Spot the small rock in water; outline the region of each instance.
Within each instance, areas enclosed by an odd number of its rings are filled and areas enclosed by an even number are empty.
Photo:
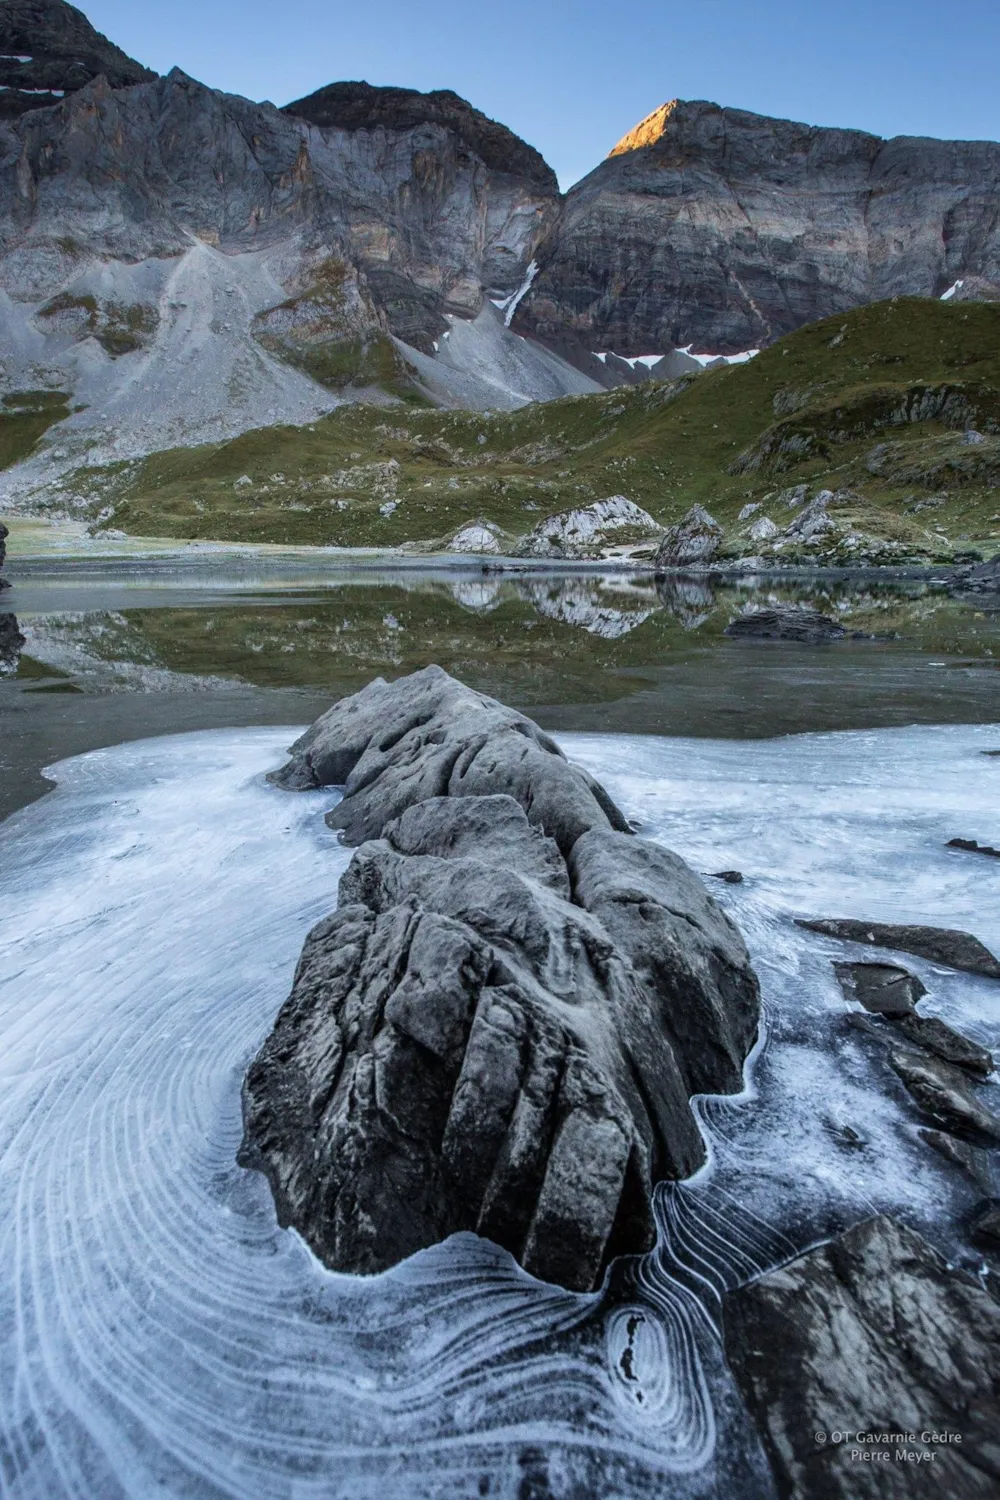
[[[855,919],[824,919],[795,919],[797,926],[831,937],[909,953],[955,969],[1000,980],[1000,962],[976,937],[959,930],[910,925],[867,922]]]
[[[729,884],[742,884],[744,881],[744,875],[738,870],[726,870],[712,873],[710,878],[719,879]]]
[[[983,1191],[988,1194],[992,1191],[993,1179],[989,1152],[944,1132],[924,1127],[918,1131],[919,1137],[950,1162],[966,1171]]]
[[[838,622],[813,610],[790,607],[780,607],[766,610],[755,610],[738,616],[729,622],[724,633],[731,638],[738,639],[794,641],[809,644],[822,644],[843,639],[848,632]]]
[[[959,838],[953,838],[948,841],[946,847],[959,849],[964,851],[977,853],[993,857],[1000,858],[1000,849],[985,845],[981,845],[975,840],[970,840]],[[983,752],[988,754],[991,752]]]
[[[994,1069],[994,1061],[990,1052],[954,1030],[938,1018],[912,1014],[905,1014],[892,1017],[897,1029],[912,1042],[921,1046],[946,1061],[955,1064],[983,1077],[988,1077]]]
[[[844,962],[838,962],[833,965],[846,998],[856,1000],[870,1012],[894,1018],[904,1017],[913,1013],[916,1002],[928,992],[920,979],[905,969],[894,965]]]
[[[972,1092],[960,1071],[944,1061],[902,1049],[894,1049],[890,1054],[890,1064],[920,1108],[938,1120],[946,1129],[979,1135],[1000,1143],[1000,1120],[981,1104]]]

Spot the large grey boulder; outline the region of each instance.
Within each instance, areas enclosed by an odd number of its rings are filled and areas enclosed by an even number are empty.
[[[711,515],[701,506],[697,504],[690,508],[680,522],[665,531],[653,562],[656,568],[680,568],[703,565],[715,559],[723,538],[723,530]]]
[[[392,685],[379,682],[331,710],[299,742],[278,783],[294,787],[347,778],[341,823],[348,842],[362,842],[340,883],[338,907],[308,937],[289,998],[245,1080],[242,1162],[267,1174],[281,1222],[295,1226],[326,1264],[347,1272],[375,1273],[458,1230],[475,1230],[507,1248],[531,1274],[580,1291],[594,1287],[615,1255],[644,1253],[654,1242],[652,1195],[656,1180],[689,1176],[706,1155],[688,1097],[694,1092],[740,1089],[742,1063],[755,1038],[760,992],[739,934],[681,859],[613,828],[624,821],[602,789],[568,764],[535,725],[434,668]]]
[[[798,1500],[910,1500],[918,1497],[981,1500],[996,1496],[1000,1482],[1000,1306],[976,1280],[954,1269],[917,1232],[881,1215],[726,1296],[724,1314],[726,1354],[769,1451],[780,1495]]]

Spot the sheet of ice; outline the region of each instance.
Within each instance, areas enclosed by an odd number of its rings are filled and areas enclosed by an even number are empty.
[[[941,847],[955,832],[1000,843],[999,763],[977,752],[997,746],[997,731],[949,727],[744,743],[564,736],[566,751],[600,775],[631,815],[703,870],[742,867],[747,884],[717,889],[744,929],[762,977],[768,1021],[743,1096],[699,1102],[712,1160],[694,1182],[660,1190],[660,1247],[644,1260],[615,1266],[605,1295],[579,1298],[529,1280],[504,1253],[463,1235],[374,1280],[327,1274],[293,1233],[278,1228],[264,1179],[235,1167],[241,1076],[285,996],[305,931],[330,908],[348,855],[321,821],[335,794],[282,795],[262,780],[294,731],[230,731],[181,736],[98,752],[56,767],[57,791],[0,827],[0,1483],[10,1500],[170,1500],[466,1497],[472,1495],[763,1500],[770,1488],[720,1359],[716,1319],[720,1291],[841,1224],[890,1206],[941,1238],[940,1213],[961,1210],[970,1189],[916,1138],[917,1118],[871,1040],[849,1031],[829,960],[843,947],[792,926],[795,912],[953,922],[1000,947],[1000,914],[990,862]],[[999,1018],[996,986],[909,959],[932,991],[924,1008],[995,1044]],[[847,1150],[838,1130],[849,1122],[869,1145]]]
[[[960,279],[955,282],[941,295],[940,300],[945,301],[951,300],[964,285],[964,280]]]

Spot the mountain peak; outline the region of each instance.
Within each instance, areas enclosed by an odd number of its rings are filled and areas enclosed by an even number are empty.
[[[81,11],[61,0],[6,0],[0,7],[0,115],[8,118],[57,103],[67,94],[77,91],[102,74],[114,89],[155,79],[156,75],[133,60],[95,29]]]
[[[492,170],[518,176],[547,193],[558,194],[557,178],[542,156],[505,126],[491,119],[451,90],[420,91],[396,86],[375,86],[363,81],[335,82],[308,96],[285,106],[283,111],[321,128],[411,130],[427,123],[447,127]]]
[[[624,136],[618,142],[608,154],[609,159],[629,152],[656,144],[665,133],[667,122],[683,102],[677,98],[665,103],[649,114]]]

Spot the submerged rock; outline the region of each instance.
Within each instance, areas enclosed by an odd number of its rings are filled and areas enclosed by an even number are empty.
[[[963,971],[1000,979],[1000,961],[975,937],[959,930],[910,925],[867,922],[854,919],[796,919],[797,926],[829,936],[909,953]]]
[[[777,640],[799,641],[809,644],[821,644],[843,639],[848,632],[838,622],[814,610],[792,607],[778,607],[770,609],[754,610],[738,616],[726,626],[725,634],[736,639]]]
[[[722,528],[702,506],[695,504],[677,525],[667,528],[657,550],[654,562],[656,568],[681,568],[706,564],[714,560],[720,548],[723,536]]]
[[[987,1077],[993,1071],[994,1065],[991,1053],[956,1031],[938,1018],[912,1014],[893,1017],[897,1029],[905,1035],[908,1040],[935,1054],[942,1059],[983,1077]]]
[[[918,1132],[920,1138],[946,1159],[966,1171],[977,1185],[988,1193],[992,1190],[993,1178],[989,1152],[945,1132],[922,1127]]]
[[[992,857],[1000,858],[1000,850],[988,845],[980,845],[977,841],[959,838],[952,838],[947,843],[947,847],[955,848],[968,852],[973,852]]]
[[[838,962],[834,966],[842,990],[847,998],[856,1000],[870,1012],[896,1018],[911,1014],[917,1001],[928,992],[919,978],[905,969],[894,965]]]
[[[945,1129],[963,1134],[970,1133],[1000,1143],[1000,1119],[993,1115],[973,1094],[966,1079],[958,1069],[937,1057],[928,1057],[903,1049],[894,1049],[890,1054],[890,1064],[920,1108],[937,1120]]]
[[[289,999],[245,1080],[242,1162],[267,1174],[282,1224],[294,1225],[325,1263],[344,1272],[376,1273],[459,1230],[475,1230],[508,1249],[531,1274],[576,1290],[590,1290],[616,1255],[646,1252],[653,1242],[652,1190],[657,1179],[686,1177],[704,1161],[705,1148],[687,1100],[693,1091],[731,1091],[742,1087],[742,1064],[756,1037],[760,992],[741,936],[683,860],[626,832],[615,804],[529,721],[432,668],[392,685],[378,682],[332,709],[298,743],[279,783],[295,787],[348,779],[332,819],[359,848],[340,883],[339,908],[309,933]]]
[[[916,1496],[985,1500],[995,1494],[1000,1472],[997,1389],[1000,1382],[1000,1306],[976,1280],[954,1269],[916,1231],[880,1215],[728,1295],[724,1307],[725,1347],[730,1364],[765,1441],[781,1494],[800,1500],[912,1500]]]

